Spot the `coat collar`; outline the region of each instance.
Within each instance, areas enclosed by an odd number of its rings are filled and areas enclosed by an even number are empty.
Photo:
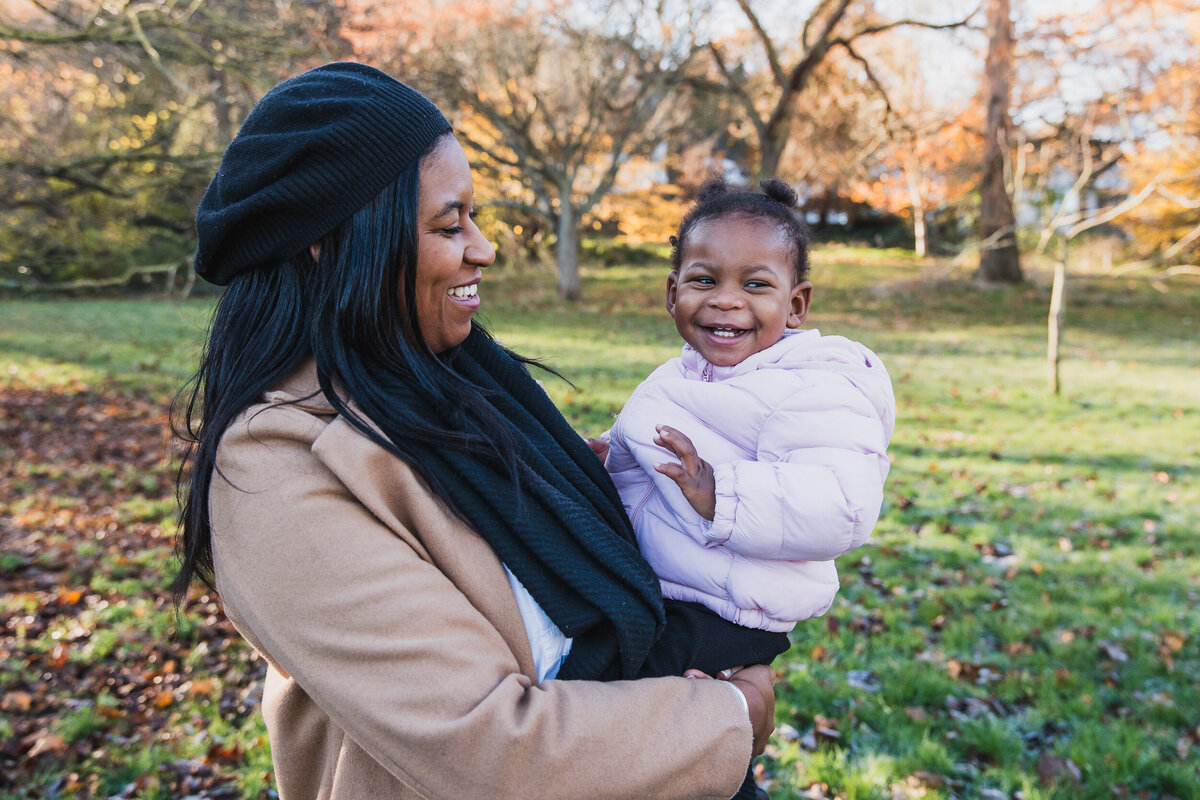
[[[338,414],[320,388],[315,361],[309,356],[263,398],[271,405],[287,405],[326,419],[328,423],[312,445],[313,453],[360,503],[424,557],[433,563],[469,597],[511,647],[521,672],[536,683],[537,673],[523,619],[502,564],[486,542],[439,503],[407,464],[384,450]],[[352,409],[356,405],[336,384],[334,388]]]
[[[718,382],[749,373],[761,368],[774,366],[787,359],[792,350],[805,341],[810,342],[821,337],[819,332],[814,329],[808,330],[785,330],[780,340],[773,345],[748,357],[736,364],[729,366],[717,366],[710,363],[696,350],[690,345],[684,344],[680,358],[685,371],[689,377],[693,377],[691,373],[705,381]]]
[[[273,405],[292,405],[307,412],[321,416],[335,415],[336,411],[322,391],[319,383],[315,361],[312,357],[307,357],[273,389],[264,395],[264,400]],[[339,392],[344,398],[344,393]]]

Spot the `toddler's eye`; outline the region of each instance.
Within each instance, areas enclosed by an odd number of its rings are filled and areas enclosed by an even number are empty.
[[[706,285],[710,285],[714,283],[713,279],[709,277],[699,277],[694,279],[694,282],[699,284]]]
[[[767,282],[759,280],[753,280],[746,283],[748,288],[765,288],[770,286]]]

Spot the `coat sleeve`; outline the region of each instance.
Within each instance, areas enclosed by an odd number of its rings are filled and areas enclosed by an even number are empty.
[[[515,798],[623,797],[664,798],[729,797],[736,791],[750,757],[751,730],[734,694],[715,682],[669,678],[621,682],[546,681],[538,686],[520,671],[516,656],[496,629],[427,555],[414,532],[384,526],[311,451],[311,439],[295,433],[306,424],[304,411],[272,409],[226,434],[211,494],[217,578],[222,600],[242,632],[368,755],[420,796]]]
[[[829,561],[865,543],[878,520],[889,463],[886,453],[895,415],[890,387],[870,398],[858,382],[838,372],[813,370],[806,377],[809,388],[792,396],[767,418],[759,435],[757,459],[724,463],[714,466],[717,499],[714,523],[707,533],[709,546],[722,546],[751,558],[815,561]]]

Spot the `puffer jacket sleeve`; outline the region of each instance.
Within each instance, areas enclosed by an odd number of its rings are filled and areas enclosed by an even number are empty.
[[[717,502],[713,525],[707,533],[709,546],[722,546],[750,558],[816,561],[831,560],[865,543],[876,524],[881,509],[883,485],[889,466],[886,450],[893,430],[895,413],[890,380],[878,361],[868,367],[804,370],[806,390],[795,393],[767,418],[758,438],[757,461],[732,461],[715,466]]]

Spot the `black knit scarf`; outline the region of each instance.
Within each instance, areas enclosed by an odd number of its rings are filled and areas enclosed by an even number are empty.
[[[499,419],[507,422],[514,436],[520,477],[520,499],[506,467],[493,455],[414,444],[421,470],[437,478],[453,508],[482,536],[564,634],[573,638],[572,648],[557,676],[563,679],[627,679],[635,677],[665,621],[658,579],[637,549],[634,534],[619,497],[601,462],[563,417],[525,367],[482,331],[475,330],[447,360],[456,373],[479,388]],[[446,410],[428,409],[445,417]],[[422,402],[410,395],[405,402]]]

